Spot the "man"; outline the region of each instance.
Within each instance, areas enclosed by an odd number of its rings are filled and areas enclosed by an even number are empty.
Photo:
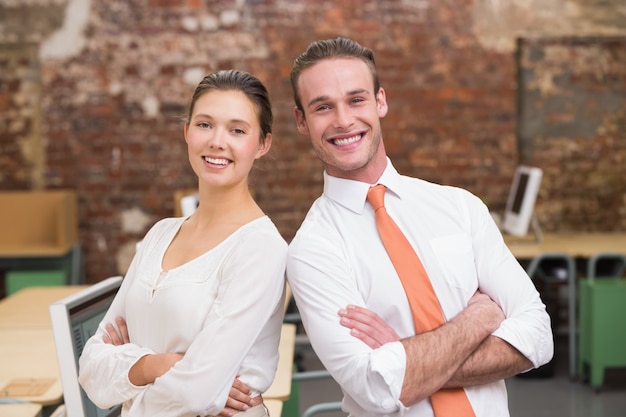
[[[447,416],[433,409],[434,398],[442,393],[456,391],[470,404],[469,416],[509,416],[504,378],[548,363],[554,352],[549,318],[534,286],[506,246],[485,205],[469,192],[399,175],[386,155],[380,121],[388,113],[385,91],[379,84],[373,53],[352,40],[339,38],[314,42],[295,61],[290,75],[296,103],[295,118],[299,132],[309,136],[314,149],[324,165],[324,193],[314,203],[289,248],[287,275],[308,336],[317,355],[344,392],[343,409],[352,416]],[[374,209],[367,197],[371,185],[385,185],[385,207],[419,257],[438,301],[443,321],[427,331],[419,331],[402,281],[385,248],[376,225]],[[457,402],[452,396],[443,403]]]

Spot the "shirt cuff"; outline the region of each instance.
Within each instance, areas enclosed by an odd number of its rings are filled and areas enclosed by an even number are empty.
[[[390,397],[383,399],[381,404],[382,408],[388,410],[396,407],[405,408],[399,400],[402,388],[406,366],[406,353],[403,344],[399,341],[385,344],[372,352],[370,359],[371,370],[380,375],[386,384],[390,393]]]
[[[543,334],[531,333],[531,331],[525,333],[519,329],[523,329],[523,324],[513,319],[505,319],[492,335],[500,338],[507,342],[520,352],[524,356],[532,362],[535,368],[547,362],[551,356],[553,350],[552,339],[547,337]]]

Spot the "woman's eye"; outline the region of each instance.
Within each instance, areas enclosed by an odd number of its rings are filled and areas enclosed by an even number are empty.
[[[199,122],[197,125],[198,127],[203,128],[208,128],[211,126],[208,123],[204,122]]]
[[[237,134],[245,134],[245,131],[242,129],[235,128],[234,130],[233,128],[233,132]]]

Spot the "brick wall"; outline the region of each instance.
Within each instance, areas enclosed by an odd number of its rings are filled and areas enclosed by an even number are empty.
[[[578,137],[545,138],[525,133],[520,143],[517,137],[518,63],[530,69],[537,61],[518,59],[515,39],[528,33],[550,35],[553,28],[564,30],[557,0],[541,0],[539,9],[526,8],[527,2],[513,2],[494,8],[501,2],[461,0],[305,1],[93,0],[38,0],[23,6],[5,2],[0,9],[0,81],[0,189],[33,188],[73,188],[79,192],[80,237],[84,250],[87,282],[93,282],[125,270],[136,242],[155,221],[172,213],[174,190],[196,186],[188,163],[181,128],[191,93],[204,73],[218,69],[234,67],[254,73],[268,85],[275,113],[273,151],[254,170],[252,182],[258,200],[288,240],[292,237],[313,200],[321,193],[322,169],[309,144],[295,129],[292,112],[293,104],[288,75],[293,59],[314,39],[346,35],[374,49],[391,110],[382,123],[387,150],[400,172],[442,183],[462,186],[482,197],[495,212],[503,209],[514,168],[529,145],[534,151],[527,161],[549,167],[539,206],[545,230],[577,229],[588,230],[625,229],[623,185],[608,164],[589,165],[583,177],[576,164],[591,164],[589,157],[571,163],[570,176],[562,176],[557,165],[549,166],[536,149],[547,145],[560,162],[569,161],[572,153],[588,154],[585,146],[572,150],[573,143],[602,146],[598,159],[616,157],[623,144],[624,108],[610,108],[590,140]],[[620,0],[610,0],[616,13],[606,12],[611,19],[597,17],[585,27],[584,14],[568,16],[578,31],[603,29],[619,35]],[[589,180],[616,185],[591,197],[584,193],[553,198],[560,180],[577,187]],[[596,216],[566,215],[563,206],[587,205],[585,210],[611,206],[622,219],[609,225],[608,219]],[[588,76],[579,82],[591,89],[606,89],[605,79]],[[543,24],[547,10],[560,25]],[[603,175],[596,179],[594,167],[602,167]],[[614,65],[624,67],[619,52]],[[529,109],[541,110],[537,100]],[[622,197],[613,195],[622,185]],[[561,55],[562,66],[569,60]]]
[[[626,230],[626,38],[562,38],[542,40],[524,40],[520,42],[520,113],[519,134],[521,160],[543,168],[545,177],[541,188],[536,214],[545,230],[576,231],[599,230],[603,231]]]
[[[43,169],[43,149],[39,132],[39,109],[38,105],[40,97],[39,63],[37,57],[37,49],[34,44],[12,45],[0,45],[0,189],[30,189],[42,184],[37,181],[36,171]]]

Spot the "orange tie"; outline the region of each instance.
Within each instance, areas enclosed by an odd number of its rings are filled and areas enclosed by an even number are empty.
[[[446,322],[438,300],[428,276],[418,256],[402,232],[388,214],[384,206],[384,197],[386,186],[379,184],[368,190],[367,199],[375,210],[376,222],[382,241],[403,285],[412,310],[416,332],[420,334],[434,329]],[[475,417],[474,413],[463,387],[453,389],[442,389],[432,394],[430,398],[434,412],[436,417]]]

